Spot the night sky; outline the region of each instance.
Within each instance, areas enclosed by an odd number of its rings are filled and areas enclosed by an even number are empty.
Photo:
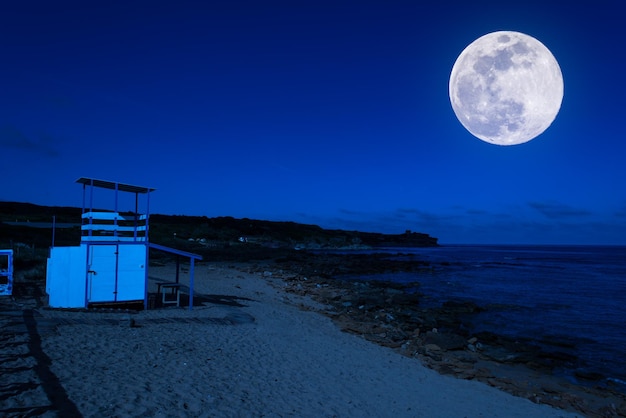
[[[626,244],[625,83],[626,14],[619,2],[548,2],[544,1],[496,2],[341,1],[75,1],[4,1],[0,7],[0,200],[62,206],[82,206],[82,187],[74,182],[82,176],[157,188],[150,198],[150,213],[216,216],[302,222],[329,228],[396,233],[412,230],[438,237],[441,243]],[[507,147],[488,144],[469,134],[457,120],[448,97],[449,74],[459,53],[476,38],[496,30],[514,30],[533,36],[549,48],[561,66],[566,90],[560,112],[545,133],[525,144]]]

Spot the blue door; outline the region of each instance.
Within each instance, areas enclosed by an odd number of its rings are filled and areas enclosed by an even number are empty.
[[[117,301],[129,301],[144,300],[145,296],[146,269],[145,265],[147,252],[147,247],[142,244],[135,245],[131,244],[119,245],[118,252],[118,267],[117,290]]]
[[[118,251],[118,245],[89,245],[88,256],[88,302],[109,302],[116,301],[116,270]]]

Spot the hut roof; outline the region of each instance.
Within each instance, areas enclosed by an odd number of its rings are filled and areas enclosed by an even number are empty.
[[[157,189],[152,188],[132,185],[116,182],[95,179],[82,177],[75,182],[85,185],[102,188],[127,192],[138,193],[147,193],[155,191]]]

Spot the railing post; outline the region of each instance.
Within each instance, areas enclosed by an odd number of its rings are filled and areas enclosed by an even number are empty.
[[[189,270],[190,278],[190,283],[189,288],[190,286],[189,303],[189,309],[191,312],[193,305],[194,284],[194,263],[195,259],[191,256],[190,263],[190,272]]]

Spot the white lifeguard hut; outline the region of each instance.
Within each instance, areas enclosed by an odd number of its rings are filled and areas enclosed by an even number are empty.
[[[190,258],[190,290],[189,309],[193,304],[193,277],[194,261],[202,259],[199,255],[149,243],[149,207],[150,193],[156,189],[114,182],[81,177],[76,182],[83,185],[83,207],[80,245],[69,247],[51,247],[47,264],[46,291],[49,297],[48,303],[50,307],[61,308],[87,308],[95,304],[127,303],[143,301],[144,309],[148,309],[148,260],[150,247]],[[94,191],[97,187],[114,191],[114,209],[109,211],[93,210]],[[118,212],[119,192],[134,193],[135,212]],[[145,197],[145,213],[141,215],[138,211],[140,194]],[[179,291],[178,274],[177,270],[176,283],[171,283],[170,290]]]

